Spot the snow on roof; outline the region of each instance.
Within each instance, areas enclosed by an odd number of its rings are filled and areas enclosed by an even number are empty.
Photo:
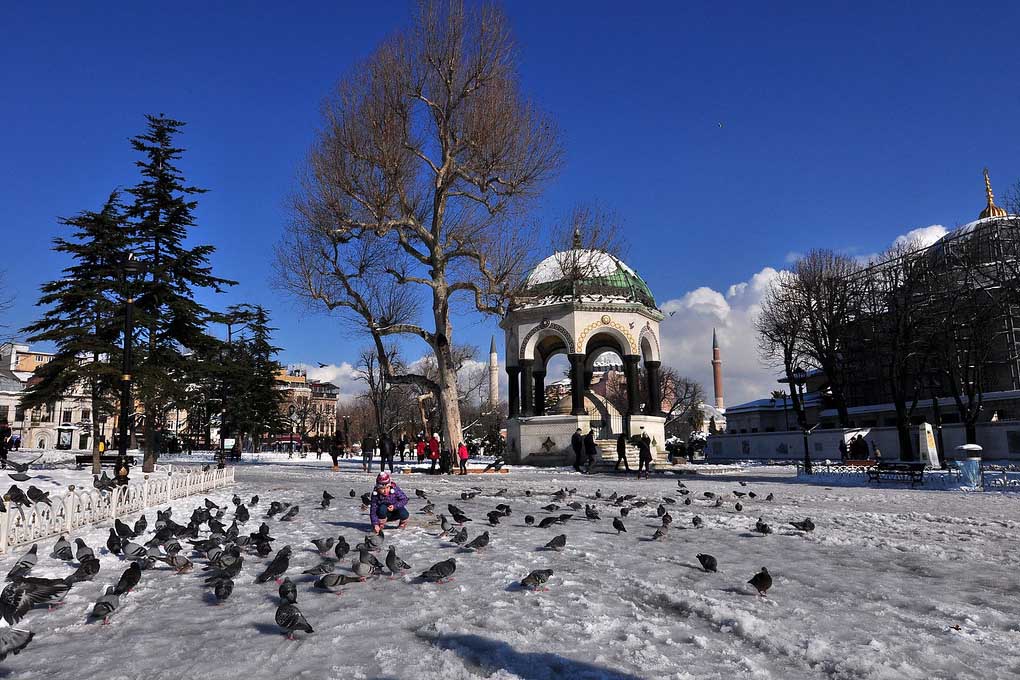
[[[565,264],[579,263],[590,277],[610,277],[620,269],[633,276],[637,276],[635,271],[616,257],[604,251],[585,249],[557,252],[541,261],[530,274],[527,281],[529,286],[533,286],[562,280],[569,277],[563,270]]]

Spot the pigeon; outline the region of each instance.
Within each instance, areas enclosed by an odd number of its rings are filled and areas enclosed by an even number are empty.
[[[373,555],[367,550],[362,547],[359,551],[358,561],[369,565],[380,571],[383,569],[383,564]]]
[[[627,508],[625,507],[620,509],[620,517],[623,518],[628,516],[631,508]]]
[[[535,522],[535,518],[531,515],[526,515],[524,518],[524,522],[526,526],[533,526]]]
[[[548,512],[553,512],[559,509],[559,506],[555,504],[548,504],[550,505],[542,506],[541,510],[542,509]]]
[[[296,605],[291,603],[285,603],[280,605],[276,612],[275,619],[276,623],[287,632],[287,640],[294,640],[294,631],[299,630],[309,633],[314,633],[313,629]]]
[[[667,528],[671,525],[673,521],[673,516],[668,513],[663,515],[661,519],[663,528]]]
[[[745,481],[744,481],[738,481],[739,485],[743,487],[748,485],[747,484]]]
[[[77,548],[75,555],[75,559],[80,562],[87,558],[95,558],[94,551],[88,546],[84,542],[81,538],[76,538],[74,542]]]
[[[314,587],[330,591],[336,588],[353,583],[359,582],[363,579],[348,576],[344,574],[331,573],[325,574],[313,583]]]
[[[236,508],[235,513],[235,521],[243,524],[249,521],[250,517],[250,513],[245,505],[241,505]]]
[[[194,566],[190,559],[184,555],[176,554],[158,558],[174,569],[179,574],[188,573]]]
[[[271,501],[270,506],[267,512],[267,517],[272,517],[277,514],[283,512],[283,506],[280,502],[276,501]]]
[[[334,544],[334,539],[331,537],[315,539],[311,541],[321,555],[325,556],[330,552]]]
[[[752,499],[756,498],[757,496],[757,494],[755,492],[751,491],[752,492],[748,492],[748,497]]]
[[[717,561],[715,557],[709,554],[697,554],[696,556],[705,572],[717,572]]]
[[[279,550],[264,571],[257,576],[255,580],[256,583],[263,583],[271,579],[275,579],[279,582],[279,577],[285,573],[289,567],[289,561],[292,550],[289,545],[286,545]]]
[[[7,624],[12,625],[19,622],[24,615],[33,607],[59,599],[70,589],[70,584],[61,579],[28,578],[23,581],[8,584],[0,594],[0,616]]]
[[[394,546],[390,546],[387,554],[385,560],[386,565],[392,575],[398,575],[403,571],[410,569],[411,567],[396,554],[396,550]]]
[[[126,541],[123,545],[123,557],[133,561],[148,562],[154,555],[150,553],[150,549],[148,549],[131,541]]]
[[[461,545],[467,542],[468,538],[468,532],[466,527],[462,527],[451,539],[453,543]]]
[[[116,533],[115,529],[111,528],[109,536],[106,543],[108,551],[112,554],[118,555],[122,553],[122,541],[120,536]]]
[[[690,506],[692,503],[692,502],[691,498],[687,497],[685,497],[684,501],[684,505]]]
[[[133,530],[135,536],[140,536],[146,531],[148,524],[147,520],[144,514],[136,521],[134,525]]]
[[[10,581],[14,580],[18,580],[26,576],[34,567],[38,559],[38,548],[37,544],[33,544],[29,551],[22,556],[14,565],[8,573],[6,578]]]
[[[343,559],[350,551],[350,546],[343,536],[339,536],[334,548],[334,554],[338,560]]]
[[[738,491],[733,491],[733,495],[738,498],[742,498],[746,496],[746,493]]]
[[[583,505],[576,501],[567,504],[567,506],[574,510],[581,510]]]
[[[520,583],[523,588],[531,590],[549,590],[543,586],[553,574],[553,570],[549,569],[541,569],[530,572]]]
[[[710,499],[715,497],[715,493],[707,491],[703,493],[703,497]]]
[[[741,512],[743,508],[742,504],[740,502],[736,502],[734,508],[737,512]]]
[[[336,561],[332,559],[325,559],[317,565],[303,571],[302,574],[319,576],[335,572]]]
[[[93,557],[82,561],[76,570],[63,580],[70,585],[80,582],[92,580],[100,569],[100,564],[99,560]]]
[[[772,533],[772,528],[759,517],[754,527],[754,531],[763,535],[767,535]]]
[[[11,461],[7,461],[7,466],[14,470],[18,473],[25,473],[31,468],[29,467],[42,457],[41,453],[38,457],[27,463],[18,463]]]
[[[490,537],[488,531],[484,531],[483,533],[477,536],[464,546],[465,549],[475,550],[479,550],[486,547],[488,545]]]
[[[119,519],[115,519],[114,526],[118,535],[122,538],[133,538],[134,534],[132,530],[129,526]]]
[[[596,521],[601,519],[600,515],[596,509],[592,506],[585,506],[585,515],[588,520]]]
[[[259,497],[258,495],[254,495],[249,502],[249,507],[257,505],[259,502]]]
[[[420,489],[416,489],[415,492],[416,496],[423,499],[427,499],[427,493]],[[352,497],[354,496],[353,489],[352,490]]]
[[[58,539],[53,548],[52,555],[54,558],[66,561],[72,560],[74,556],[71,545],[65,536],[61,535]]]
[[[627,532],[626,528],[622,521],[618,518],[614,518],[612,524],[613,528],[617,531],[617,536],[622,532]]]
[[[420,575],[424,581],[432,583],[443,583],[451,578],[456,570],[456,563],[454,557],[434,564]]]
[[[560,534],[555,537],[548,542],[544,547],[549,550],[557,551],[558,552],[564,548],[566,544],[566,534]]]
[[[382,546],[385,538],[384,534],[381,530],[378,534],[372,533],[366,535],[365,542],[369,550],[374,551],[379,550]]]
[[[280,585],[278,591],[280,597],[283,602],[294,604],[297,600],[297,589],[295,584],[287,576]]]
[[[421,512],[427,515],[433,515],[435,507],[431,501],[428,501],[424,507],[423,505]]]
[[[494,510],[487,513],[487,518],[489,522],[490,526],[495,526],[499,525],[499,519],[505,516],[501,511]]]
[[[12,485],[8,492],[9,500],[17,506],[30,507],[33,503],[17,485]]]
[[[232,497],[231,501],[235,508],[241,505],[242,501],[240,497],[235,493]]]
[[[656,510],[656,516],[661,517],[666,514],[666,510],[664,505],[663,504],[659,504]]]
[[[224,577],[224,578],[217,580],[214,587],[214,594],[218,602],[221,602],[229,598],[233,590],[234,584],[233,580],[228,577]]]
[[[461,492],[461,500],[470,500],[474,498],[478,495],[478,492]]]
[[[280,517],[280,521],[292,521],[299,511],[299,505],[293,505]]]
[[[104,625],[108,623],[110,617],[119,605],[119,596],[116,590],[113,586],[108,586],[106,593],[97,600],[93,607],[91,614],[92,618],[102,618]]]
[[[135,586],[139,583],[141,576],[141,569],[138,563],[136,562],[130,565],[122,574],[115,587],[115,591],[118,596],[132,591]]]
[[[323,494],[321,502],[321,509],[329,509],[331,502],[335,497],[330,494],[326,491],[323,491]]]
[[[692,518],[692,524],[695,528],[699,528],[703,525],[703,521],[701,517],[696,515]]]
[[[207,510],[211,510],[216,509],[218,510],[220,506],[219,506],[207,498],[204,498],[204,504]]]
[[[380,573],[379,569],[368,563],[355,559],[352,563],[352,571],[355,573],[359,580],[363,580],[368,577]]]
[[[772,493],[770,493],[766,496],[765,500],[768,502],[772,502],[774,499],[774,494]]]
[[[29,644],[34,636],[33,632],[26,630],[0,625],[0,661],[2,661],[10,654],[17,654]]]
[[[657,528],[653,534],[652,539],[656,541],[666,537],[667,535],[667,531],[665,527]]]
[[[462,513],[458,512],[459,513],[451,513],[452,517],[457,524],[463,524],[466,522],[471,522],[472,520],[468,517]]]
[[[766,567],[762,567],[760,572],[754,575],[748,582],[750,584],[757,590],[760,596],[765,597],[767,592],[771,587],[773,580]]]
[[[28,488],[27,495],[33,504],[44,503],[49,506],[53,506],[49,498],[49,492],[44,492],[36,487],[31,485]]]
[[[790,522],[791,526],[800,531],[807,532],[811,532],[815,529],[815,525],[809,517],[800,522],[796,521]]]

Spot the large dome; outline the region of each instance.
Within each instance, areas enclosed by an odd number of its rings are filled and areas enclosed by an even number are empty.
[[[525,285],[525,297],[542,300],[553,298],[570,298],[601,302],[611,301],[640,303],[652,309],[656,308],[654,298],[646,283],[634,270],[618,258],[604,251],[576,248],[555,253],[541,261],[528,276]]]

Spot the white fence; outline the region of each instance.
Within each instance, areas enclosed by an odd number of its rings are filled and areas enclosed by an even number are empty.
[[[70,534],[76,529],[166,504],[173,500],[234,484],[234,471],[232,467],[201,472],[182,467],[168,468],[166,476],[150,479],[147,474],[142,482],[117,487],[111,492],[101,493],[94,488],[70,490],[62,496],[51,497],[51,506],[37,504],[27,509],[8,503],[6,512],[0,513],[0,555],[11,548],[62,534]]]

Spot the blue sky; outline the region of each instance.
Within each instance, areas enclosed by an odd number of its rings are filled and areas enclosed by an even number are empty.
[[[688,353],[704,345],[704,356],[690,362],[692,373],[706,369],[711,325],[720,325],[734,380],[745,372],[741,397],[761,389],[745,328],[730,317],[744,289],[729,290],[769,267],[781,268],[788,253],[822,245],[864,254],[884,249],[900,233],[932,224],[952,226],[972,220],[983,205],[981,167],[988,165],[999,197],[1020,177],[1017,134],[1020,96],[1011,79],[1020,54],[1014,34],[1020,8],[1016,3],[847,3],[615,3],[611,2],[505,3],[519,40],[523,87],[561,124],[567,162],[542,199],[539,214],[551,222],[580,201],[596,201],[618,213],[629,233],[628,261],[641,273],[663,305],[686,305],[710,323],[674,325],[674,362],[685,367]],[[269,287],[273,247],[285,218],[284,202],[319,121],[319,103],[337,79],[410,15],[411,2],[176,3],[171,12],[154,3],[42,3],[8,6],[0,35],[2,106],[0,182],[3,263],[16,303],[5,323],[16,328],[32,321],[38,284],[55,276],[63,262],[48,250],[59,217],[98,207],[110,189],[136,181],[128,138],[142,129],[144,113],[162,112],[187,122],[183,168],[193,183],[211,189],[201,200],[196,241],[217,245],[216,272],[242,283],[214,303],[259,302],[272,309],[285,362],[341,364],[365,343],[330,319],[311,315]],[[487,348],[494,320],[462,319],[458,339]],[[730,312],[696,306],[707,290],[729,301]]]

